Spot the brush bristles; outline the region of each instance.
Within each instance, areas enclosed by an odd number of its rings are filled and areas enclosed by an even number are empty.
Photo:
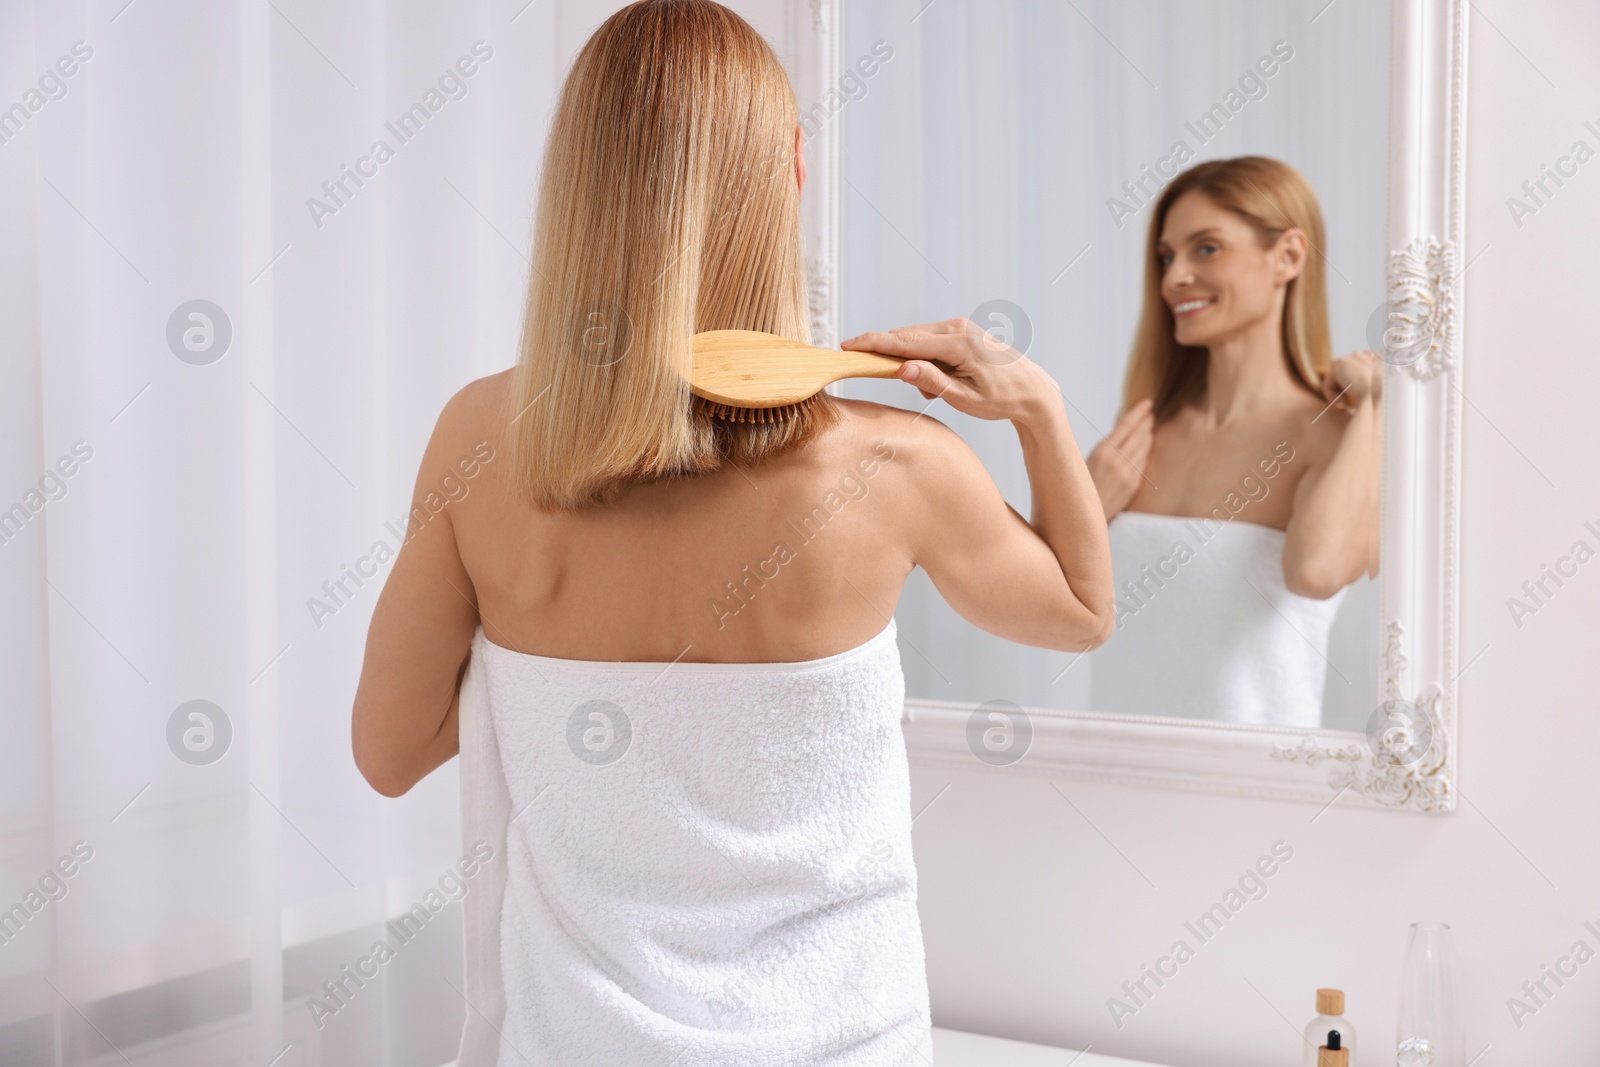
[[[814,395],[797,403],[765,408],[747,408],[707,400],[700,397],[695,398],[700,409],[714,418],[729,422],[749,424],[768,424],[785,422],[799,414],[815,402]]]

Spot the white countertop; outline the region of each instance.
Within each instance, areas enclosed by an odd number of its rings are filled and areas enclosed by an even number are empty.
[[[1168,1067],[1141,1061],[1134,1061],[1088,1052],[1053,1047],[935,1027],[932,1032],[936,1067],[1070,1067]]]
[[[1165,1067],[1169,1066],[1011,1040],[935,1027],[932,1030],[936,1067]],[[455,1060],[440,1067],[458,1067]]]

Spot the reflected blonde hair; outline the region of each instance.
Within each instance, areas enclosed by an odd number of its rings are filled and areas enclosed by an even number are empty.
[[[564,85],[547,141],[536,221],[530,290],[512,391],[513,457],[518,485],[537,505],[571,510],[607,501],[632,483],[717,470],[724,461],[751,465],[801,445],[839,417],[833,398],[821,394],[799,415],[775,424],[732,424],[711,418],[689,389],[694,332],[749,328],[809,343],[795,154],[798,111],[788,77],[768,44],[739,16],[711,0],[642,0],[608,17],[582,49]]]
[[[1302,272],[1287,284],[1282,321],[1282,339],[1289,370],[1299,385],[1320,396],[1321,384],[1330,367],[1332,346],[1328,320],[1322,249],[1325,245],[1322,216],[1311,186],[1295,167],[1269,157],[1247,156],[1201,163],[1178,175],[1162,192],[1155,205],[1147,240],[1143,305],[1125,377],[1123,412],[1145,397],[1151,398],[1156,422],[1164,421],[1205,395],[1209,358],[1206,348],[1179,345],[1175,339],[1175,318],[1161,294],[1162,269],[1157,249],[1167,213],[1179,197],[1191,191],[1202,193],[1217,205],[1242,217],[1256,232],[1263,247],[1270,247],[1287,228],[1299,229],[1310,245]]]

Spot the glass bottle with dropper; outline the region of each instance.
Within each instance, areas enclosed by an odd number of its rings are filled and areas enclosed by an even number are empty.
[[[1351,1067],[1355,1067],[1357,1060],[1355,1031],[1343,1014],[1345,997],[1343,991],[1338,989],[1324,988],[1317,990],[1316,999],[1317,1015],[1304,1029],[1305,1044],[1304,1067],[1318,1067],[1318,1049],[1325,1044],[1329,1031],[1336,1030],[1341,1034],[1341,1047],[1348,1051],[1348,1059]]]
[[[1318,1067],[1350,1067],[1349,1050],[1342,1046],[1340,1032],[1332,1029],[1327,1036],[1327,1044],[1318,1049]]]

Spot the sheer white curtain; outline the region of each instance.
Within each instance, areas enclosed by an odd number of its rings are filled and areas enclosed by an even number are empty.
[[[968,315],[999,299],[1019,307],[1032,328],[1029,353],[1062,383],[1078,441],[1087,452],[1113,425],[1142,285],[1142,257],[1152,180],[1140,200],[1123,189],[1185,141],[1195,161],[1256,152],[1286,159],[1304,172],[1317,190],[1329,231],[1325,253],[1336,354],[1367,347],[1366,323],[1383,298],[1383,199],[1386,134],[1387,4],[1226,0],[1179,4],[1155,0],[906,0],[845,6],[844,62],[884,41],[895,56],[842,115],[843,327],[845,334]],[[908,585],[899,615],[910,695],[972,703],[999,698],[1039,707],[1087,709],[1090,662],[993,638],[958,618],[918,571]],[[1361,729],[1372,707],[1376,654],[1376,588],[1364,580],[1347,595],[1333,643],[1328,726]],[[1014,508],[1029,513],[1026,473],[1010,426],[972,420],[940,404],[933,410],[975,447]],[[850,394],[920,407],[922,400],[901,384],[849,383]],[[1226,121],[1196,133],[1191,126],[1219,102],[1229,107]],[[1228,100],[1263,56],[1272,72]],[[1135,214],[1110,209],[1115,197]]]
[[[453,1060],[461,1021],[457,780],[453,763],[395,802],[378,797],[359,777],[350,755],[349,714],[366,632],[426,438],[445,399],[468,380],[512,363],[524,292],[535,176],[554,97],[575,49],[619,2],[562,0],[321,4],[309,0],[12,2],[0,6],[0,654],[5,685],[0,777],[0,1064],[436,1065]],[[780,45],[811,29],[815,4],[735,4]]]

